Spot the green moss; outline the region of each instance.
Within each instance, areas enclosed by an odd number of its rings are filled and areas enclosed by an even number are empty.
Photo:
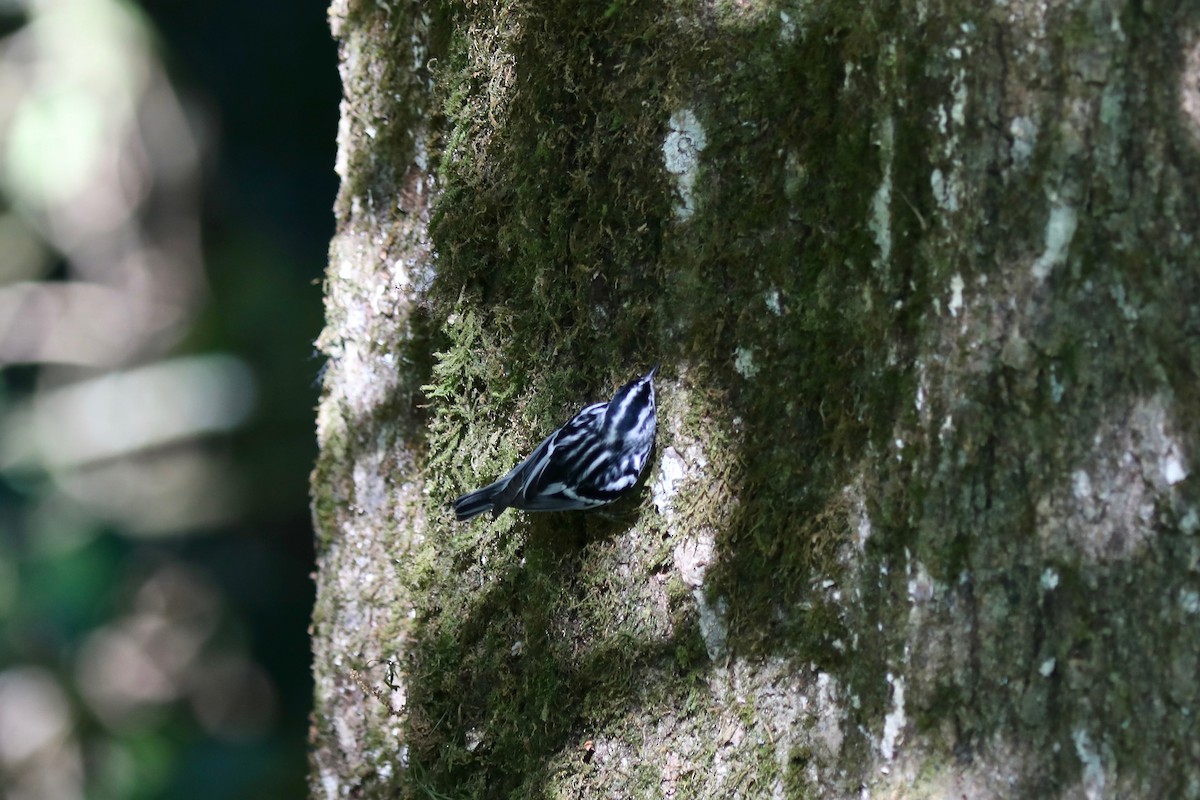
[[[446,59],[438,70],[447,135],[439,158],[442,195],[431,227],[440,259],[430,299],[439,350],[425,394],[430,404],[428,486],[437,505],[500,474],[565,417],[653,362],[690,364],[683,424],[711,452],[705,491],[679,495],[677,509],[690,530],[721,530],[709,591],[728,598],[735,646],[745,652],[778,648],[832,668],[843,661],[831,643],[847,633],[838,610],[810,592],[817,578],[842,578],[837,551],[848,538],[842,486],[874,436],[881,438],[910,387],[898,374],[882,381],[874,371],[904,318],[869,312],[893,307],[870,276],[873,247],[868,230],[846,228],[846,219],[863,219],[879,176],[866,95],[843,98],[847,60],[870,73],[878,48],[872,33],[826,10],[806,21],[804,43],[780,49],[775,14],[744,25],[733,6],[718,8],[721,38],[677,22],[675,12],[644,4],[613,4],[601,15],[572,2],[513,8],[503,20],[482,9],[457,7]],[[493,522],[451,527],[439,516],[429,547],[406,568],[418,601],[416,646],[408,669],[415,696],[409,732],[425,784],[473,796],[535,796],[548,757],[633,703],[667,703],[710,665],[697,631],[691,595],[679,582],[665,590],[672,633],[643,611],[619,569],[634,565],[634,582],[651,582],[680,536],[636,515],[616,524],[586,516],[523,517],[510,513]],[[660,153],[668,115],[682,106],[695,107],[710,136],[701,173],[701,214],[685,225],[672,221],[674,198]],[[772,368],[772,392],[734,373],[732,351],[747,347]],[[747,781],[768,779],[774,761],[765,753],[745,766]],[[640,551],[620,552],[613,543],[634,522]],[[846,307],[844,285],[862,282],[861,307]],[[764,296],[771,289],[782,299],[783,315],[770,314]],[[482,75],[506,76],[513,81],[499,89],[482,84]],[[722,100],[720,117],[709,112],[708,95]],[[879,670],[879,660],[863,660],[860,671]],[[663,417],[677,410],[664,396]],[[779,614],[803,604],[805,615]]]

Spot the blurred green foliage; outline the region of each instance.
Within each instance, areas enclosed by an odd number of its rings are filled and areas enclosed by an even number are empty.
[[[69,133],[96,148],[72,161],[77,171],[102,173],[110,145],[119,179],[92,182],[116,193],[87,195],[87,174],[59,198],[34,197],[13,177],[65,162],[49,138],[63,123],[43,114],[43,135],[22,134],[22,156],[12,156],[12,115],[0,115],[0,144],[8,161],[0,179],[0,565],[0,791],[32,798],[247,798],[304,796],[311,683],[307,627],[311,605],[312,540],[306,480],[314,455],[312,412],[319,368],[311,347],[321,322],[319,281],[332,228],[333,167],[338,93],[335,51],[326,26],[324,3],[147,0],[138,6],[112,0],[56,0],[35,5],[6,5],[0,17],[0,58],[42,56],[42,65],[84,64],[50,73],[94,107],[92,129]],[[27,422],[54,392],[188,356],[229,355],[249,367],[257,393],[251,416],[220,431],[173,439],[131,452],[56,468],[33,455],[18,461],[14,441],[40,441]],[[113,326],[140,321],[136,280],[102,275],[104,265],[121,262],[152,283],[172,264],[183,267],[144,308],[177,310],[177,321],[127,346]],[[159,529],[133,526],[111,490],[131,481],[148,495],[183,504],[159,517],[176,521]],[[73,311],[46,326],[74,324],[76,351],[23,323],[46,297]],[[122,124],[151,118],[165,97],[193,141],[125,130]],[[128,89],[99,83],[122,71],[103,72],[94,58],[106,31],[120,32],[112,49],[131,65]],[[143,248],[119,260],[105,213],[144,237]],[[187,252],[170,250],[190,224],[198,235],[198,280],[187,277]],[[31,81],[27,101],[44,103],[52,84]],[[182,179],[190,147],[195,149],[195,181]],[[77,218],[83,234],[65,237],[61,220]],[[130,161],[120,142],[140,142],[145,152]],[[50,29],[60,30],[59,51],[45,44]],[[213,473],[215,492],[191,476]],[[88,501],[107,494],[111,509]],[[124,117],[114,96],[132,104]],[[181,226],[162,225],[171,213]]]

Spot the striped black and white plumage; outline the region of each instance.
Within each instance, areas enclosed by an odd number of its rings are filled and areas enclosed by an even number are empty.
[[[467,520],[490,509],[494,517],[509,507],[532,511],[549,511],[587,509],[612,502],[636,484],[644,469],[654,442],[656,427],[656,411],[653,379],[658,368],[656,364],[646,375],[621,387],[610,401],[589,405],[540,443],[534,451],[507,474],[493,483],[455,499],[453,506],[458,520]]]

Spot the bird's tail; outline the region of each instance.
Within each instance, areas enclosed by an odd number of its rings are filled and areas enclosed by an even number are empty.
[[[485,512],[493,509],[495,496],[503,489],[503,483],[499,481],[461,496],[454,501],[452,505],[457,517],[458,521],[465,521]]]

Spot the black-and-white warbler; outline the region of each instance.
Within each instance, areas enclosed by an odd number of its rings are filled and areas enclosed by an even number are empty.
[[[459,520],[467,520],[489,510],[496,516],[509,507],[531,511],[549,511],[586,509],[610,503],[636,484],[646,465],[656,432],[656,409],[653,379],[658,368],[657,364],[646,375],[622,386],[609,401],[589,405],[540,443],[532,453],[502,478],[482,488],[459,497],[452,505]]]

